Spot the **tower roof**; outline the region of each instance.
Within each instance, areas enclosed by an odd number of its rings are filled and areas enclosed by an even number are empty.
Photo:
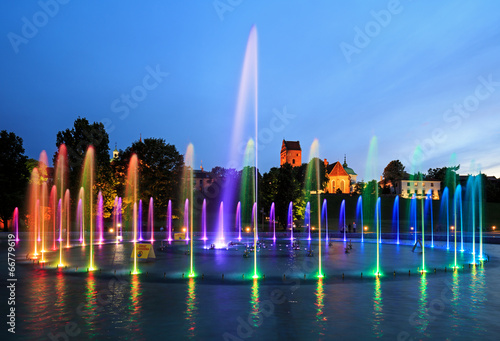
[[[332,176],[347,176],[349,175],[343,167],[339,161],[338,161],[334,164],[332,164],[327,167],[327,173]]]
[[[284,147],[288,150],[296,150],[301,151],[300,142],[298,141],[289,141],[283,140]]]

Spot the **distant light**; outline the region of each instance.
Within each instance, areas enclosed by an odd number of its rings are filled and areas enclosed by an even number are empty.
[[[115,232],[114,231],[114,229],[112,228],[108,231],[111,233]]]
[[[120,227],[122,226],[121,223],[118,223],[117,226]]]
[[[186,228],[184,226],[182,229],[182,232],[186,232]]]
[[[368,230],[368,226],[365,226],[364,229],[366,232]]]
[[[409,228],[413,231],[414,229],[414,227]]]
[[[246,227],[246,232],[250,232],[250,227]]]
[[[496,228],[496,226],[492,226],[492,229],[495,230]]]
[[[450,229],[453,230],[454,230],[454,226],[450,226]]]
[[[315,230],[315,227],[311,227],[312,230]]]

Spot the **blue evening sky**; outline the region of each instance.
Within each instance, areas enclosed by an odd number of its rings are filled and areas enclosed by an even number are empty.
[[[278,164],[282,138],[301,141],[305,162],[314,138],[319,140],[321,157],[333,162],[347,156],[349,165],[365,180],[370,141],[376,136],[378,154],[372,157],[377,178],[390,160],[400,159],[409,171],[461,164],[460,174],[483,172],[500,177],[500,1],[241,1],[237,0],[203,1],[2,1],[0,5],[1,60],[0,129],[12,131],[23,138],[27,154],[35,159],[44,148],[51,157],[55,150],[56,132],[71,127],[78,116],[105,123],[110,136],[110,149],[125,148],[141,136],[163,138],[184,154],[189,143],[194,145],[196,166],[202,161],[205,169],[226,165],[230,148],[241,71],[250,28],[255,24],[258,32],[259,166],[261,173]],[[253,127],[247,125],[241,138],[252,137]],[[422,153],[412,158],[419,145]]]

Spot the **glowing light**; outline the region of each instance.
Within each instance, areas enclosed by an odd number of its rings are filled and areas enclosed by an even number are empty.
[[[409,228],[413,231],[414,229],[414,227]]]
[[[492,230],[495,230],[496,228],[496,226],[492,226]]]
[[[186,228],[184,226],[182,229],[182,232],[186,232]]]
[[[366,232],[368,230],[368,226],[365,226],[364,229]]]
[[[450,229],[453,230],[454,230],[454,226],[450,226]]]
[[[315,227],[311,227],[312,230],[315,230]]]
[[[250,227],[246,227],[246,232],[250,232]]]
[[[188,277],[191,278],[196,277],[196,274],[193,272],[189,274]]]
[[[111,233],[115,232],[114,231],[114,229],[112,228],[108,231]]]

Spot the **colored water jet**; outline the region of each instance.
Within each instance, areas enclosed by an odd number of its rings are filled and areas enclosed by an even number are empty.
[[[396,243],[399,244],[400,244],[400,229],[399,231],[400,225],[400,221],[399,202],[399,196],[396,196],[394,201],[393,210],[393,226],[395,227],[397,235],[396,239]]]
[[[275,212],[275,204],[273,201],[270,208],[270,225],[272,226],[273,238],[273,242],[276,242],[276,229]]]
[[[311,239],[311,227],[310,206],[310,202],[307,202],[305,212],[305,224],[308,231],[308,236],[307,240],[310,241]]]
[[[168,231],[168,239],[167,239],[170,243],[172,240],[172,204],[171,200],[168,201],[166,223]]]
[[[150,197],[148,209],[148,229],[150,232],[150,241],[152,245],[154,242],[154,210],[153,199],[154,198]]]
[[[143,209],[142,200],[139,200],[138,213],[138,235],[139,241],[143,241]]]
[[[356,210],[356,219],[360,225],[361,231],[361,242],[364,242],[364,230],[363,211],[363,205],[362,196],[359,196],[357,201]]]
[[[347,239],[346,238],[346,226],[345,207],[345,200],[342,200],[340,208],[339,217],[339,225],[341,228],[343,232],[343,239],[344,243]]]
[[[98,234],[98,244],[102,244],[104,241],[103,231],[104,229],[103,205],[103,197],[101,191],[99,191],[98,195],[98,199],[96,217],[96,227]]]
[[[207,241],[207,222],[206,203],[206,199],[203,199],[202,208],[201,222],[202,224],[202,239],[203,241]]]
[[[13,224],[13,228],[15,232],[15,240],[17,244],[19,241],[19,212],[18,207],[16,207],[13,212],[13,219],[12,217]]]
[[[323,202],[321,212],[322,217],[321,218],[323,222],[324,220],[325,230],[325,243],[328,244],[329,240],[328,222],[327,205],[327,199],[324,199]]]
[[[291,246],[293,243],[293,204],[291,201],[289,204],[287,218],[287,224],[288,228],[290,231],[290,238]]]
[[[235,222],[236,228],[238,232],[238,241],[240,241],[242,240],[242,236],[241,234],[242,230],[241,215],[241,203],[240,200],[237,204],[236,210],[236,214],[235,218],[236,220]]]
[[[83,165],[82,183],[82,187],[85,188],[85,193],[87,193],[85,200],[87,205],[84,205],[84,214],[88,214],[89,230],[89,271],[95,270],[94,265],[94,221],[92,212],[94,207],[93,203],[94,175],[94,169],[95,151],[93,146],[88,146]]]

